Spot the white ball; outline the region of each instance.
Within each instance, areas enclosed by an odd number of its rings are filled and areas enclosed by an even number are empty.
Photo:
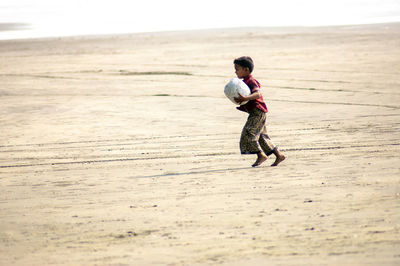
[[[246,96],[250,95],[250,90],[249,88],[241,79],[237,78],[233,78],[227,83],[225,87],[224,92],[227,98],[229,99],[235,104],[240,105],[233,99],[238,96],[239,93],[244,96]],[[245,101],[240,104],[241,105],[245,104],[249,101]]]

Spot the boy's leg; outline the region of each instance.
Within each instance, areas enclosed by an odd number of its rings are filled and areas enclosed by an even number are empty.
[[[262,149],[267,156],[270,156],[271,154],[275,154],[276,158],[275,162],[270,166],[276,166],[286,158],[278,149],[273,143],[269,137],[267,133],[267,130],[265,125],[265,123],[259,139],[259,143]]]
[[[267,156],[269,156],[275,152],[273,151],[277,149],[276,147],[269,137],[267,133],[267,130],[265,125],[264,125],[260,135],[259,142],[260,145],[262,149]]]
[[[240,149],[242,154],[257,154],[257,158],[256,162],[252,166],[254,167],[262,164],[267,158],[267,157],[262,151],[259,144],[258,139],[259,141],[261,131],[264,124],[265,118],[259,111],[250,113],[246,123],[242,131],[240,142]]]

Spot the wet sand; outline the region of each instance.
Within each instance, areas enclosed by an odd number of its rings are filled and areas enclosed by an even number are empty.
[[[316,28],[243,29],[6,41],[0,41],[0,265],[359,265],[400,265],[400,24]],[[262,83],[262,92],[269,108],[268,123],[269,135],[288,158],[278,167],[269,167],[275,158],[269,158],[261,167],[251,168],[256,156],[240,156],[238,142],[246,117],[223,95],[223,86],[234,76],[233,59],[242,55],[252,55],[256,66],[253,74]]]

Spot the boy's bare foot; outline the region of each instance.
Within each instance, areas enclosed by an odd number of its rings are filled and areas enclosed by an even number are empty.
[[[256,162],[251,166],[254,167],[258,166],[260,165],[267,160],[268,157],[262,153],[260,153],[256,155],[258,156]]]
[[[282,154],[281,154],[277,156],[275,162],[270,166],[276,166],[284,160],[287,158]]]

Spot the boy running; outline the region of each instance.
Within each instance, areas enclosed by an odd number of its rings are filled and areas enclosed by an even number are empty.
[[[246,101],[250,101],[236,109],[249,113],[249,116],[241,134],[240,145],[241,154],[257,154],[257,159],[252,166],[255,167],[260,165],[265,162],[269,155],[274,154],[276,157],[276,161],[270,166],[276,166],[283,161],[285,157],[272,142],[267,134],[266,123],[266,114],[268,110],[260,91],[260,84],[251,74],[254,68],[253,60],[249,57],[245,56],[235,59],[234,62],[235,72],[238,78],[243,79],[244,83],[250,88],[251,94],[247,96],[240,95],[235,100],[239,103]]]

